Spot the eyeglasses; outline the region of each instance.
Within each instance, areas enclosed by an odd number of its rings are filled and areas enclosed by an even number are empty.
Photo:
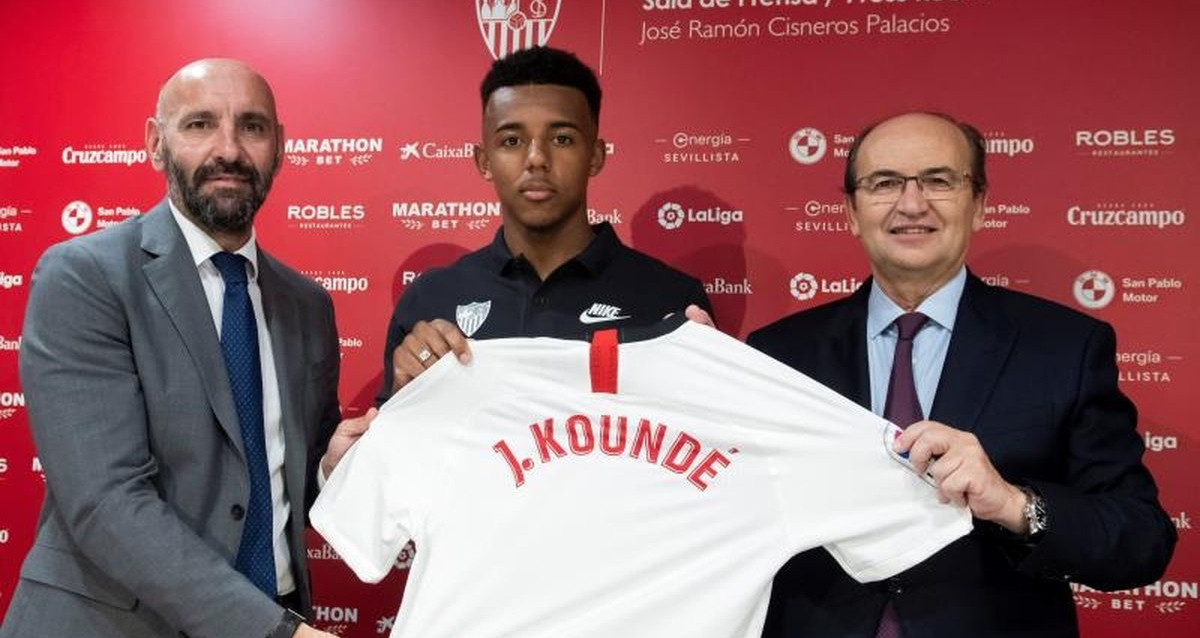
[[[923,196],[928,200],[947,200],[970,180],[970,173],[945,170],[933,170],[913,176],[907,176],[895,173],[885,172],[874,173],[855,181],[856,190],[861,191],[871,200],[878,202],[893,202],[899,199],[910,179],[916,182]]]

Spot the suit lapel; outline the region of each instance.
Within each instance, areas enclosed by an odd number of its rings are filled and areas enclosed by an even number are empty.
[[[973,431],[983,408],[987,403],[998,378],[1006,364],[1017,335],[1016,328],[1008,320],[1003,308],[990,288],[975,276],[968,273],[968,278],[959,307],[954,329],[932,408],[930,418],[962,430]]]
[[[829,371],[822,373],[829,375],[826,384],[839,393],[867,409],[871,410],[870,383],[866,342],[867,303],[871,282],[869,278],[842,306],[829,323],[829,331],[827,335],[829,352],[823,358]]]
[[[279,264],[263,250],[260,244],[258,255],[258,282],[262,296],[264,314],[269,332],[280,399],[281,421],[285,445],[285,480],[290,501],[304,504],[304,470],[307,466],[305,451],[307,447],[302,405],[306,369],[303,352],[303,329],[300,322],[301,311],[296,295],[289,294],[286,281],[279,274]]]
[[[205,297],[192,256],[180,230],[172,217],[169,207],[165,200],[148,213],[143,219],[142,249],[151,257],[143,266],[143,273],[150,288],[167,314],[200,374],[208,400],[220,425],[241,454],[242,440],[217,331],[212,323],[212,312]]]

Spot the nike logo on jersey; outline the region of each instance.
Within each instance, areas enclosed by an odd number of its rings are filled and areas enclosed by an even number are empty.
[[[620,315],[621,308],[616,306],[599,303],[593,303],[591,307],[583,311],[579,317],[580,322],[586,324],[592,324],[629,318],[629,315]]]

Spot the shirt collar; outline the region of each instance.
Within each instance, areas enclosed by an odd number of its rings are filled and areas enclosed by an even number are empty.
[[[194,263],[198,269],[215,254],[224,251],[215,240],[181,212],[168,198],[171,213],[182,233],[193,259]],[[245,257],[250,265],[250,280],[256,279],[257,273],[257,259],[256,232],[252,229],[250,239],[234,253]]]
[[[964,265],[953,278],[921,303],[915,310],[926,315],[934,322],[947,330],[953,330],[958,307],[966,282],[966,268]],[[874,338],[889,329],[897,317],[904,314],[904,310],[888,297],[873,280],[868,300],[867,334],[869,338]]]
[[[578,263],[592,275],[602,272],[613,259],[621,245],[620,241],[610,223],[603,222],[592,226],[595,235],[585,248],[568,262]],[[503,227],[495,233],[493,240],[485,250],[492,265],[498,272],[507,272],[522,258],[513,256],[504,240]]]

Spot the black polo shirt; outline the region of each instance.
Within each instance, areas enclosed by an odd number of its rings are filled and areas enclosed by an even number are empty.
[[[595,329],[649,325],[694,303],[711,313],[712,309],[700,281],[622,244],[609,223],[592,226],[596,236],[580,254],[563,264],[542,281],[526,258],[510,254],[500,229],[490,245],[469,254],[448,267],[429,269],[409,286],[397,304],[389,324],[384,355],[384,376],[376,404],[382,404],[390,395],[393,379],[392,354],[416,321],[441,318],[456,324],[467,336],[476,339],[545,336],[564,338],[585,338]]]

